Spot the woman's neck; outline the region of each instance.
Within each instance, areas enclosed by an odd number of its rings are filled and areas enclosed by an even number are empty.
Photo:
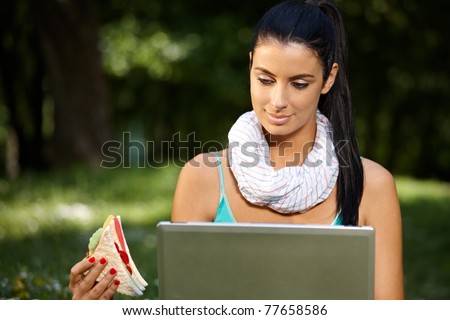
[[[312,126],[304,127],[291,134],[283,136],[276,136],[266,132],[265,135],[267,141],[270,149],[270,157],[272,166],[277,170],[278,170],[284,167],[295,166],[301,166],[308,154],[314,146],[316,131],[315,121]]]

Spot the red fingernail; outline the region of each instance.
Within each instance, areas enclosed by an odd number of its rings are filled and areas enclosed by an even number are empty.
[[[117,279],[115,280],[114,281],[114,285],[118,286],[120,283],[121,282]]]
[[[102,265],[106,263],[106,259],[104,258],[103,257],[100,261],[100,265],[101,263]]]
[[[91,257],[88,261],[91,263],[94,263],[95,261],[95,257]]]
[[[113,268],[110,270],[110,274],[112,275],[116,274],[117,271]]]

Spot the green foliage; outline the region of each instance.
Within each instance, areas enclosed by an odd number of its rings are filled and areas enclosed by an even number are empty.
[[[184,137],[193,132],[202,143],[216,140],[225,145],[228,130],[238,116],[251,108],[248,82],[248,55],[253,27],[264,12],[278,1],[212,1],[114,0],[106,2],[89,2],[96,7],[100,29],[99,46],[103,56],[102,65],[108,80],[115,138],[120,138],[124,132],[129,132],[140,141],[170,141],[174,134],[180,133]],[[450,23],[446,17],[450,2],[441,0],[431,4],[418,0],[337,0],[345,16],[350,45],[349,72],[362,154],[382,164],[394,173],[450,180],[450,120],[448,103],[450,99],[449,50],[448,32]],[[26,87],[43,88],[44,102],[42,131],[46,144],[41,145],[46,156],[54,131],[51,87],[45,82],[40,86],[30,82],[34,76],[32,65],[38,65],[36,39],[32,9],[27,1],[21,0],[15,6],[4,0],[7,10],[2,11],[5,30],[0,35],[1,49],[15,59],[9,65],[26,66],[24,70],[18,67],[11,81],[3,81],[0,108],[0,163],[6,163],[5,153],[10,114],[7,101],[9,83],[15,83],[18,104],[17,108],[26,128],[31,122],[30,110],[35,108],[27,105]],[[24,165],[31,165],[35,157],[22,155]],[[32,141],[33,131],[28,128],[25,137]],[[22,153],[31,148],[23,148]],[[161,154],[163,150],[154,150]]]
[[[154,1],[150,3],[137,2],[132,5],[115,2],[111,11],[124,10],[126,14],[110,20],[102,26],[101,39],[105,69],[109,74],[117,134],[127,130],[140,135],[142,140],[159,141],[163,140],[168,141],[178,131],[184,136],[195,131],[199,141],[217,140],[224,142],[229,127],[238,114],[250,108],[248,93],[247,67],[249,46],[251,35],[251,25],[249,11],[237,10],[239,3],[215,4],[211,11],[207,8],[195,9],[206,5],[202,1],[194,2],[173,1],[169,3]],[[237,11],[230,14],[234,7]]]
[[[103,54],[104,70],[110,74],[117,77],[124,77],[134,68],[142,68],[146,70],[150,78],[161,80],[167,80],[175,77],[173,68],[173,64],[184,59],[191,54],[192,50],[199,46],[200,38],[198,35],[191,33],[178,40],[174,39],[159,25],[155,22],[149,25],[141,25],[132,14],[124,17],[119,22],[108,24],[103,26],[101,36],[101,46]]]
[[[395,173],[449,179],[450,173],[450,115],[448,105],[450,97],[450,77],[446,70],[450,69],[448,54],[450,48],[446,36],[449,24],[445,14],[450,8],[448,1],[437,1],[430,5],[424,1],[412,0],[399,1],[371,0],[365,1],[343,0],[339,2],[346,16],[350,47],[349,70],[360,139],[363,153],[366,157],[375,159]]]
[[[95,171],[82,169],[46,174],[25,175],[15,182],[0,181],[0,210],[2,218],[0,224],[0,298],[39,299],[69,299],[68,280],[70,267],[84,256],[90,235],[101,225],[108,214],[119,214],[122,218],[124,231],[134,260],[143,276],[150,284],[143,297],[147,299],[157,299],[156,239],[155,226],[158,221],[169,219],[173,194],[179,170],[175,165],[159,169],[124,169]],[[450,259],[447,253],[450,244],[448,233],[450,226],[449,212],[450,202],[450,184],[434,181],[423,181],[410,178],[400,177],[396,179],[401,202],[403,222],[405,284],[407,299],[450,299]],[[127,299],[121,295],[117,295],[117,299]]]

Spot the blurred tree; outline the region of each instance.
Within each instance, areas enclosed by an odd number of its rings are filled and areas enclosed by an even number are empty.
[[[17,166],[21,168],[42,169],[46,164],[57,165],[65,165],[80,162],[95,165],[99,164],[102,156],[101,145],[111,137],[108,90],[106,79],[102,70],[101,57],[98,47],[98,27],[93,2],[88,0],[71,0],[63,1],[51,0],[35,1],[19,0],[15,1],[1,0],[0,38],[1,42],[1,77],[3,100],[8,112],[6,139],[9,151],[17,147],[17,159],[7,156],[8,162],[18,162]],[[44,114],[47,118],[47,128],[44,128]],[[15,167],[7,163],[8,168]]]
[[[19,166],[40,169],[44,166],[44,141],[42,131],[42,118],[43,100],[42,83],[44,75],[44,67],[37,36],[33,31],[33,26],[29,23],[30,17],[30,6],[25,2],[20,0],[16,1],[1,0],[0,39],[0,79],[4,101],[8,111],[6,120],[2,121],[6,126],[4,136],[7,140],[8,154],[4,159],[8,159],[7,170],[10,177],[17,176]]]
[[[102,69],[100,52],[98,50],[98,28],[94,5],[91,0],[43,0],[41,1],[32,1],[33,12],[36,16],[37,28],[41,42],[42,52],[46,63],[50,86],[54,102],[54,158],[58,164],[73,163],[79,161],[93,165],[99,165],[102,156],[101,149],[102,144],[110,138],[109,107],[109,100],[106,82]]]
[[[376,160],[397,174],[412,174],[416,176],[450,179],[450,110],[448,106],[450,99],[450,49],[450,42],[448,37],[449,23],[445,13],[450,11],[450,3],[446,1],[436,1],[431,4],[417,0],[369,0],[365,1],[349,0],[341,0],[340,3],[346,16],[350,43],[350,72],[358,122],[363,155]]]
[[[248,91],[248,55],[253,25],[269,6],[273,5],[276,1],[245,2],[234,0],[223,2],[214,2],[202,0],[186,1],[128,1],[114,0],[102,12],[101,45],[105,69],[111,82],[115,124],[119,139],[122,131],[130,131],[136,139],[154,141],[158,144],[175,140],[170,151],[178,159],[185,161],[191,156],[212,147],[226,146],[226,138],[229,127],[242,112],[251,109]],[[188,154],[178,155],[186,147],[190,148]],[[160,151],[155,148],[148,153]]]

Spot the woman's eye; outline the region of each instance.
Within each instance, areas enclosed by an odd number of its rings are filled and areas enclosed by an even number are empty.
[[[261,82],[264,85],[269,85],[273,83],[274,81],[269,79],[258,77],[257,80]]]
[[[293,81],[292,86],[298,89],[303,89],[305,88],[310,84],[306,83],[294,82]]]

